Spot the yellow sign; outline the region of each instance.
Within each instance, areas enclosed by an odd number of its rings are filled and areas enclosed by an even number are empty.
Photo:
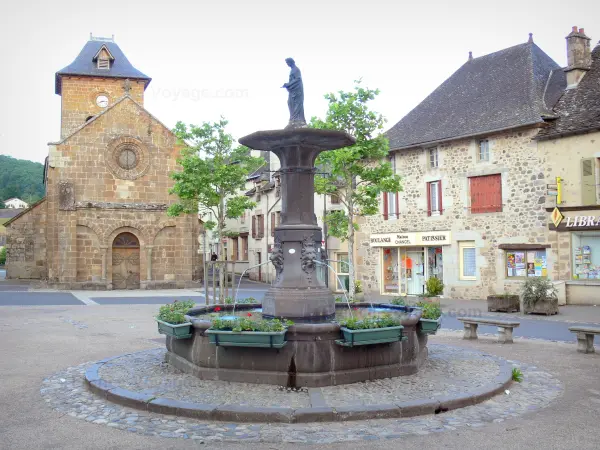
[[[559,207],[555,207],[551,215],[551,219],[556,228],[558,228],[558,227],[564,218],[564,217],[558,208]]]

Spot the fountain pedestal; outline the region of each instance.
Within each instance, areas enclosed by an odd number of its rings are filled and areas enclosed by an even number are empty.
[[[240,143],[250,148],[274,153],[280,161],[282,207],[280,224],[275,230],[275,240],[271,260],[276,270],[276,279],[265,295],[262,306],[263,316],[289,319],[299,322],[322,322],[332,319],[335,313],[335,303],[332,293],[316,275],[318,252],[322,242],[322,233],[314,213],[314,190],[315,160],[322,151],[332,150],[349,146],[355,143],[355,139],[346,133],[338,131],[303,128],[292,128],[283,130],[260,131],[239,139]]]

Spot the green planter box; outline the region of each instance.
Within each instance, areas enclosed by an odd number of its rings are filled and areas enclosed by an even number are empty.
[[[192,323],[174,324],[169,323],[156,319],[158,326],[158,332],[175,338],[176,339],[186,339],[192,337]]]
[[[440,328],[441,324],[441,317],[436,320],[430,319],[425,319],[421,318],[420,321],[421,328],[421,332],[425,334],[436,334],[437,330]]]
[[[336,344],[350,347],[362,345],[370,345],[374,344],[395,342],[406,339],[402,335],[403,326],[397,326],[393,327],[353,330],[343,327],[340,328],[343,334],[344,340],[336,340]]]
[[[205,334],[209,336],[210,342],[218,346],[256,347],[269,348],[281,348],[286,345],[285,335],[287,330],[279,332],[260,332],[248,331],[238,332],[208,329]]]

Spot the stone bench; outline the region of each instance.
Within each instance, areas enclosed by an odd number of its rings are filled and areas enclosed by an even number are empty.
[[[595,353],[594,344],[594,335],[600,335],[600,327],[574,326],[569,328],[569,332],[570,331],[577,334],[577,339],[578,343],[577,350],[578,352],[587,353]]]
[[[521,322],[490,319],[486,319],[474,317],[460,317],[456,319],[464,323],[464,339],[478,339],[477,332],[478,325],[489,325],[498,327],[498,341],[502,343],[513,343],[513,328],[519,327],[520,323]]]

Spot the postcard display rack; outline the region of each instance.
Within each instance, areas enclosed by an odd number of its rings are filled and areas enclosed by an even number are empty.
[[[589,246],[584,246],[580,247],[575,247],[575,270],[574,274],[576,279],[600,279],[600,266],[596,266],[592,264],[591,247]]]

